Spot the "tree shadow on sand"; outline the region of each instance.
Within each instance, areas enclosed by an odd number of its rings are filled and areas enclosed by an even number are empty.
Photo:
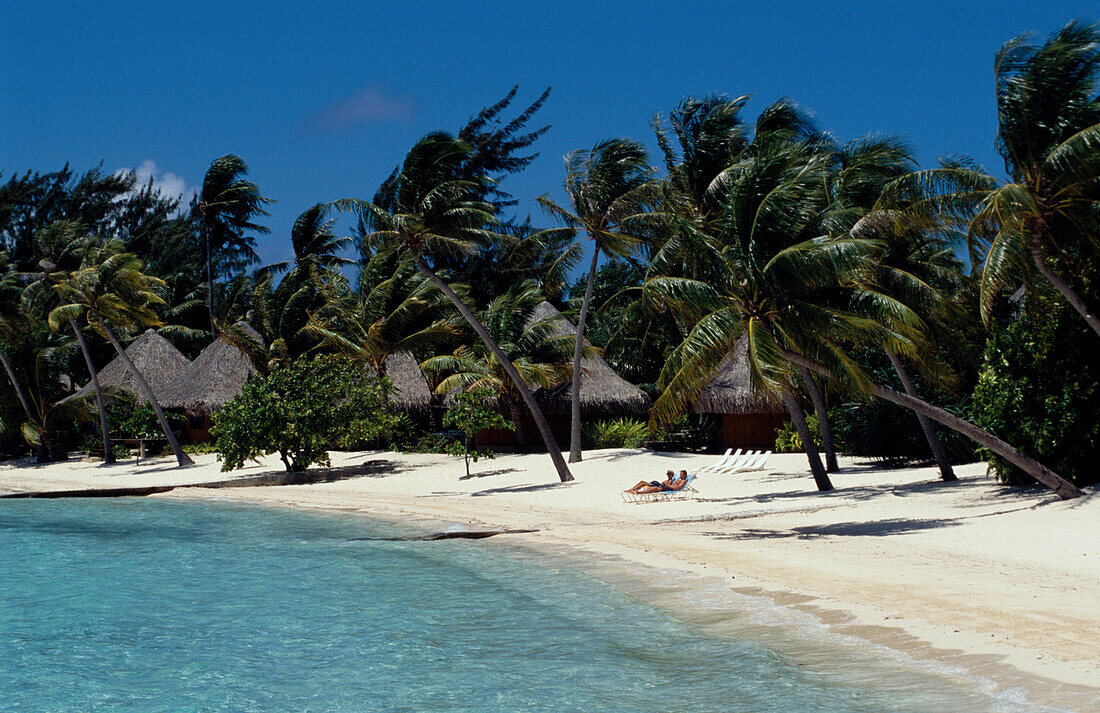
[[[956,526],[962,524],[956,519],[913,519],[900,518],[866,522],[846,522],[815,526],[801,526],[783,530],[778,530],[759,528],[747,528],[734,533],[709,532],[704,534],[718,539],[731,540],[781,539],[812,539],[820,537],[837,536],[859,537],[866,536],[874,537],[900,535],[927,530]]]
[[[500,468],[493,470],[471,473],[468,475],[463,475],[458,478],[460,480],[464,480],[477,479],[517,472],[520,470],[516,468]]]

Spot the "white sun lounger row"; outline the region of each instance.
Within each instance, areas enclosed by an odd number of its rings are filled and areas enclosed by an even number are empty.
[[[754,451],[742,452],[741,448],[734,452],[730,448],[719,460],[711,465],[699,468],[695,472],[699,474],[729,474],[764,470],[767,461],[773,451]]]

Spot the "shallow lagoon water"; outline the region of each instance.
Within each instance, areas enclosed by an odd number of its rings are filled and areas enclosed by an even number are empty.
[[[466,540],[429,542],[365,539],[417,533],[413,529],[357,518],[228,504],[115,499],[7,501],[0,513],[0,711],[566,711],[907,712],[1025,712],[1046,710],[926,671],[816,643],[788,652],[762,639],[760,626],[716,635],[627,595],[622,589],[567,567],[547,567],[540,557],[510,556],[507,548]]]

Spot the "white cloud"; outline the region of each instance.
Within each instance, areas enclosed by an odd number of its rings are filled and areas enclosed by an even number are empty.
[[[197,188],[189,185],[184,178],[171,172],[161,171],[153,160],[147,159],[137,168],[128,168],[120,169],[115,173],[132,172],[137,180],[134,190],[142,190],[152,180],[153,189],[167,198],[180,198],[180,211],[185,210],[190,201],[197,193]]]

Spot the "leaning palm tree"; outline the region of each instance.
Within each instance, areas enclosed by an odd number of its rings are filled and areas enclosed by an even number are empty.
[[[495,222],[493,206],[476,198],[476,192],[484,178],[461,178],[461,170],[471,150],[466,144],[444,133],[434,133],[423,138],[411,149],[404,162],[388,185],[387,208],[377,203],[358,200],[339,201],[337,205],[356,210],[372,233],[369,237],[371,244],[383,244],[411,259],[416,267],[444,294],[499,361],[530,410],[562,483],[573,480],[547,421],[522,377],[473,312],[456,293],[430,266],[438,256],[471,254],[488,241],[499,238],[485,228]]]
[[[10,263],[6,252],[0,252],[0,341],[0,361],[29,422],[33,417],[29,401],[6,355],[6,348],[10,346],[13,337],[25,322],[25,313],[21,306],[21,297],[23,281],[15,266]]]
[[[880,246],[875,241],[849,236],[799,238],[801,223],[811,224],[826,201],[811,188],[825,183],[828,155],[801,143],[769,148],[740,169],[731,179],[726,198],[723,259],[726,277],[706,283],[685,278],[653,277],[645,285],[649,298],[695,317],[694,327],[672,355],[662,376],[664,391],[653,407],[653,421],[664,422],[679,414],[699,392],[738,338],[745,334],[754,388],[785,400],[806,446],[812,442],[793,409],[795,370],[800,367],[836,381],[840,387],[855,393],[867,393],[918,412],[963,434],[1004,457],[1065,498],[1079,497],[1081,491],[1041,464],[1006,443],[958,417],[917,398],[876,384],[849,354],[851,344],[892,344],[908,358],[919,359],[920,318],[901,302],[872,288],[866,276]],[[831,487],[823,471],[810,460],[819,489]]]
[[[997,146],[1010,180],[1001,182],[968,163],[951,163],[944,167],[915,173],[893,184],[884,197],[890,202],[939,192],[938,198],[924,203],[935,212],[948,208],[968,224],[975,264],[981,263],[981,313],[988,323],[1000,292],[1029,284],[1037,270],[1100,336],[1100,319],[1073,282],[1100,250],[1100,224],[1096,210],[1100,196],[1100,33],[1096,26],[1075,21],[1056,32],[1041,46],[1032,45],[1026,35],[1005,43],[996,55],[995,69],[998,122]]]
[[[612,260],[627,256],[640,240],[631,233],[627,221],[640,211],[643,202],[642,189],[650,180],[652,173],[645,148],[637,142],[620,138],[602,141],[590,150],[573,152],[565,157],[566,173],[564,187],[570,203],[570,208],[560,206],[545,195],[538,199],[543,209],[568,226],[584,232],[592,244],[592,255],[578,317],[574,349],[573,376],[571,387],[571,430],[569,463],[582,460],[580,389],[582,352],[585,338],[585,327],[600,254]]]
[[[66,324],[73,325],[80,319],[86,320],[89,326],[109,341],[135,380],[144,398],[151,406],[180,467],[194,463],[180,446],[150,386],[125,351],[115,330],[134,332],[162,323],[150,306],[164,303],[157,291],[165,285],[160,279],[144,274],[141,262],[132,254],[124,252],[121,241],[112,240],[102,244],[93,244],[86,248],[81,268],[54,287],[62,303],[51,311],[48,318],[51,329],[56,331]]]
[[[531,285],[520,285],[493,300],[480,316],[481,321],[526,383],[539,388],[549,388],[565,382],[571,375],[570,359],[573,343],[572,335],[558,333],[559,315],[543,316],[535,313],[544,296],[539,289]],[[435,392],[445,395],[454,391],[485,388],[492,393],[515,425],[517,443],[521,449],[526,447],[527,441],[521,418],[523,399],[515,384],[509,377],[502,361],[484,345],[475,343],[458,347],[452,354],[429,358],[421,365],[425,372],[441,376]],[[586,354],[591,357],[592,349],[588,346]]]
[[[238,155],[228,154],[214,160],[204,176],[201,190],[194,205],[202,240],[206,267],[208,311],[211,333],[216,335],[214,296],[215,258],[232,259],[247,265],[257,261],[252,247],[255,241],[245,232],[268,233],[269,229],[253,222],[257,217],[269,215],[264,208],[271,200],[262,196],[256,184],[245,179],[249,167]]]
[[[37,450],[37,463],[45,463],[54,460],[55,445],[50,435],[59,424],[87,421],[92,418],[86,398],[66,399],[57,400],[57,376],[63,365],[70,360],[73,341],[63,344],[43,347],[35,352],[33,362],[28,370],[29,400],[32,406],[28,419],[22,424],[20,430],[26,443]]]
[[[348,280],[338,273],[332,274],[323,287],[326,303],[310,316],[304,331],[319,339],[321,348],[336,351],[366,364],[378,375],[383,375],[387,358],[399,353],[433,353],[443,344],[456,340],[460,333],[454,312],[446,298],[410,261],[399,259],[395,253],[376,253],[364,261],[359,277],[358,290],[353,291]]]
[[[33,281],[24,289],[21,300],[25,309],[39,314],[46,313],[58,303],[57,287],[69,279],[82,263],[89,248],[95,244],[95,238],[84,233],[80,224],[69,221],[56,221],[36,235],[37,248],[44,257],[39,261],[40,272],[32,274]],[[95,395],[104,451],[104,464],[113,464],[115,460],[111,445],[105,398],[89,348],[81,328],[75,319],[68,321],[67,325],[79,346],[88,371]]]

